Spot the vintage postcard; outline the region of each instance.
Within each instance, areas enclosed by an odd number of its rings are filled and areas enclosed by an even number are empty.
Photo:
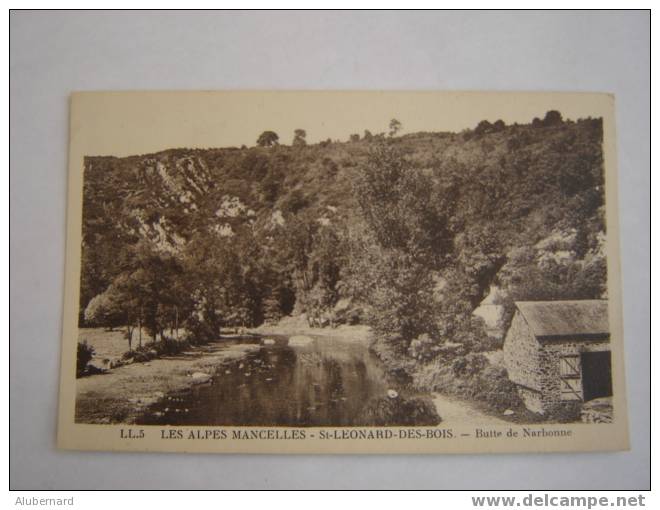
[[[99,450],[276,453],[439,453],[591,451],[628,449],[618,227],[614,97],[606,94],[568,93],[353,92],[292,91],[291,92],[80,92],[71,96],[67,252],[58,442],[61,448]]]

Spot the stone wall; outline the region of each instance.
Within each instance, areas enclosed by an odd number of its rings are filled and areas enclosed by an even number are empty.
[[[560,358],[569,355],[578,355],[584,352],[601,352],[610,350],[609,342],[600,340],[593,341],[573,339],[551,340],[543,341],[539,359],[540,387],[544,411],[553,413],[560,411],[565,407],[574,406],[575,402],[568,400],[562,400],[561,385]],[[580,376],[576,383],[582,397],[582,369],[579,356],[578,363]]]
[[[508,374],[510,380],[515,383],[528,389],[541,391],[541,381],[539,375],[539,359],[541,350],[541,346],[532,334],[529,327],[519,311],[516,311],[512,320],[511,325],[505,339],[503,347],[504,361]]]

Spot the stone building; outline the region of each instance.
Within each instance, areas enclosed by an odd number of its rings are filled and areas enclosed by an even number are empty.
[[[556,411],[597,398],[612,396],[610,337],[608,319],[608,304],[606,300],[580,300],[569,301],[516,302],[516,310],[504,342],[504,359],[510,380],[516,384],[520,395],[529,410],[543,414]]]

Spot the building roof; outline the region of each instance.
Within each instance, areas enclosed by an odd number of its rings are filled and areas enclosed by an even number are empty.
[[[600,337],[609,335],[608,306],[607,300],[577,300],[573,301],[556,301],[516,302],[516,306],[530,327],[533,333],[537,338],[588,337]]]

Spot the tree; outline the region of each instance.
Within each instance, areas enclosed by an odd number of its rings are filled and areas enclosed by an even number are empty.
[[[364,132],[363,139],[368,142],[372,141],[373,139],[373,135],[369,130],[365,130]]]
[[[271,169],[263,180],[260,181],[259,188],[266,202],[273,204],[276,201],[280,191],[281,186],[284,181],[284,174],[278,169]]]
[[[84,317],[87,324],[106,327],[110,330],[121,325],[124,318],[124,312],[121,306],[120,298],[111,286],[107,290],[91,299],[85,310]]]
[[[336,304],[339,298],[339,288],[341,268],[344,264],[344,251],[338,234],[334,229],[327,227],[322,227],[313,236],[313,247],[309,256],[306,269],[311,278],[309,282],[311,286],[306,293],[301,296],[301,300],[305,305],[308,316],[312,315],[321,316],[329,314]]]
[[[411,341],[422,334],[435,335],[437,331],[434,309],[437,305],[434,296],[434,275],[443,265],[446,255],[451,251],[451,238],[445,211],[450,210],[444,197],[436,194],[430,177],[419,171],[392,146],[382,145],[372,151],[366,164],[362,166],[355,187],[356,196],[364,224],[364,232],[354,238],[346,281],[352,281],[358,298],[364,300],[369,306],[368,321],[378,334],[379,342],[384,342],[395,356],[406,352]]]
[[[202,342],[214,339],[219,335],[222,327],[254,326],[263,320],[263,302],[269,290],[273,288],[267,277],[261,245],[254,237],[250,227],[238,231],[230,244],[225,238],[200,232],[194,235],[187,246],[183,256],[183,265],[188,287],[186,294],[192,297],[191,312],[186,327],[190,330],[197,341]]]
[[[349,141],[353,143],[361,141],[360,140],[360,135],[358,134],[351,134],[349,138]]]
[[[148,241],[142,241],[131,248],[132,257],[120,275],[113,281],[112,288],[124,312],[124,322],[127,326],[127,337],[129,341],[129,350],[132,334],[132,328],[137,322],[140,346],[142,328],[144,326],[155,342],[159,334],[163,338],[162,333],[167,326],[171,327],[184,308],[189,293],[180,289],[186,279],[179,262],[170,254],[157,251]]]
[[[271,131],[264,131],[257,140],[257,145],[264,147],[269,147],[278,144],[279,136],[275,132]]]
[[[389,124],[389,136],[392,137],[396,135],[402,128],[402,126],[401,122],[396,119],[392,118]]]
[[[451,247],[451,237],[448,224],[451,196],[439,195],[430,176],[417,170],[397,149],[386,145],[380,145],[370,152],[367,162],[360,168],[360,172],[355,184],[356,197],[363,217],[380,246],[387,249],[400,249],[431,265],[437,265]]]
[[[492,132],[493,128],[493,125],[487,120],[481,120],[477,126],[474,131],[475,134],[480,135],[486,134]]]
[[[302,147],[306,145],[306,131],[302,129],[296,129],[294,132],[294,136],[292,144],[295,147]]]
[[[82,377],[85,373],[87,369],[88,364],[92,359],[95,353],[94,348],[88,344],[86,340],[81,341],[83,342],[78,342],[77,347],[77,356],[76,373],[76,377]]]
[[[352,238],[348,257],[348,264],[343,279],[350,287],[351,297],[358,302],[364,303],[367,323],[374,329],[376,342],[396,356],[401,356],[406,352],[412,340],[422,334],[428,334],[435,336],[436,330],[434,309],[436,305],[433,294],[433,273],[411,255],[399,249],[385,248],[379,245],[367,228]],[[376,351],[381,352],[380,348],[376,345]]]
[[[544,126],[552,126],[561,124],[563,121],[562,116],[560,112],[555,110],[549,110],[546,114],[542,122]]]

